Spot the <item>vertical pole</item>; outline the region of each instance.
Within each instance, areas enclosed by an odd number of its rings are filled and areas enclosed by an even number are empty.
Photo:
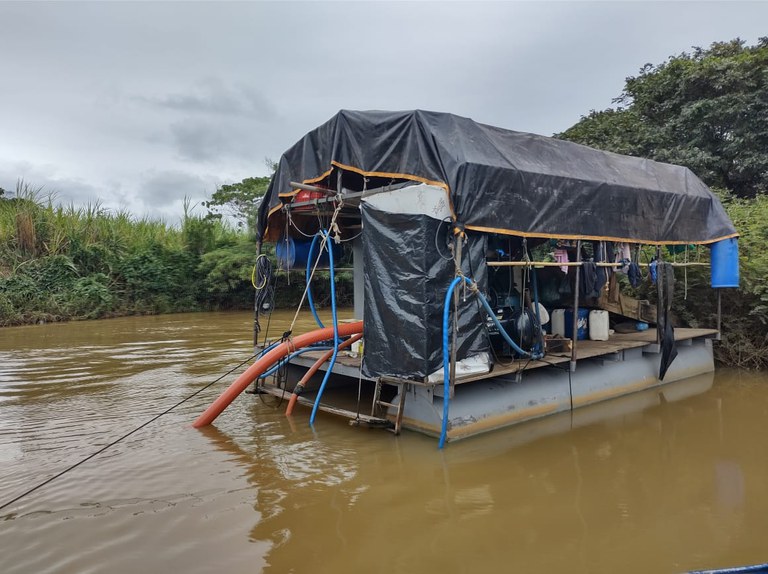
[[[575,372],[576,368],[577,350],[578,322],[578,314],[580,281],[581,257],[581,240],[577,240],[577,250],[576,261],[578,264],[575,268],[574,300],[573,307],[572,332],[572,345],[570,367],[570,372]]]
[[[718,330],[717,336],[717,340],[720,340],[721,336],[721,321],[722,317],[721,310],[721,289],[717,288],[717,332]]]
[[[258,291],[254,290],[254,314],[253,337],[253,344],[254,348],[258,346],[258,341],[260,329],[258,301]],[[257,259],[260,254],[261,256],[262,243],[261,241],[257,241]]]
[[[657,346],[661,344],[662,334],[659,327],[660,323],[666,316],[664,313],[664,306],[662,305],[662,301],[665,297],[663,283],[663,268],[661,265],[661,246],[657,245],[656,248],[656,274],[657,296],[657,318],[656,341]]]
[[[450,361],[450,396],[452,397],[454,393],[457,347],[458,322],[459,288],[458,284],[456,289],[454,289],[453,297],[454,301],[452,332],[452,341]],[[461,269],[463,234],[456,235],[455,252],[455,262],[457,271]]]

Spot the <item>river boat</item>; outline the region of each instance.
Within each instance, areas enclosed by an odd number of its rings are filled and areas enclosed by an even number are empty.
[[[296,336],[290,331],[265,346],[260,357],[194,424],[207,425],[242,391],[255,382],[257,392],[289,398],[287,412],[298,417],[297,404],[311,407],[310,422],[322,411],[349,418],[351,424],[413,430],[439,437],[441,443],[574,409],[714,371],[712,344],[719,336],[719,324],[694,328],[678,327],[671,307],[676,273],[711,260],[713,289],[739,286],[737,233],[717,197],[687,168],[601,151],[562,140],[493,127],[451,114],[421,111],[383,112],[342,111],[284,152],[258,213],[259,251],[273,243],[282,268],[305,270],[305,298],[319,325],[316,331]],[[333,279],[345,252],[351,253],[355,322],[337,320]],[[333,325],[322,325],[312,295],[319,267],[329,273]],[[265,295],[272,279],[263,257],[256,288]],[[628,285],[644,284],[654,302],[626,295]],[[257,296],[257,327],[270,302]]]

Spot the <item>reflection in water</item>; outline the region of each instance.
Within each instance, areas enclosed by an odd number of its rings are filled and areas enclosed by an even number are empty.
[[[286,420],[282,410],[244,394],[209,428],[194,431],[189,424],[229,381],[222,382],[93,460],[0,513],[0,572],[172,571],[207,572],[343,572],[362,569],[380,572],[479,572],[483,571],[664,572],[765,561],[768,465],[763,437],[768,407],[768,379],[763,375],[724,371],[705,376],[456,443],[438,452],[435,440],[408,432],[397,438],[383,431],[349,428],[344,421],[321,415],[312,431],[305,409]],[[0,330],[0,503],[84,457],[204,385],[250,354],[249,314],[199,314],[124,319]],[[272,318],[277,333],[293,315]]]

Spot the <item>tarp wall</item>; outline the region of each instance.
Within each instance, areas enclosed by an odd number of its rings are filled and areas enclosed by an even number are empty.
[[[445,245],[445,236],[450,230],[450,226],[426,215],[410,215],[387,213],[364,203],[361,207],[364,231],[363,244],[365,293],[364,314],[364,332],[365,348],[362,373],[367,377],[392,376],[415,379],[425,377],[442,366],[442,318],[445,293],[454,276],[454,261],[445,259],[451,254],[438,252],[436,241]],[[467,297],[459,305],[458,361],[488,348],[484,325],[485,317],[474,296],[467,291]],[[469,232],[463,254],[462,269],[467,276],[475,279],[483,291],[487,291],[487,269],[485,262],[487,242],[484,235]]]

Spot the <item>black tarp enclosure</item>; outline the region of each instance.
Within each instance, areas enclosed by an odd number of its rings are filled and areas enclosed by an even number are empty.
[[[282,207],[291,203],[298,192],[291,181],[358,192],[393,182],[414,182],[441,189],[445,195],[449,216],[455,224],[471,232],[465,271],[483,280],[485,265],[483,232],[536,238],[585,239],[654,244],[707,244],[738,235],[718,199],[691,171],[682,167],[600,151],[569,142],[487,126],[456,115],[423,111],[385,112],[342,111],[297,142],[283,155],[258,213],[259,240],[274,241],[289,230]],[[362,221],[365,263],[365,368],[369,375],[393,374],[422,377],[439,365],[442,299],[454,272],[454,264],[437,254],[434,239],[441,221],[429,215],[384,213],[362,202],[357,222]],[[465,306],[459,358],[484,346],[476,310]]]

